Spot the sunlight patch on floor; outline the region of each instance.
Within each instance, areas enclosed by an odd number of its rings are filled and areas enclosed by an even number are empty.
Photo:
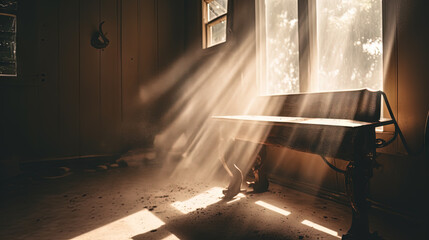
[[[173,234],[170,234],[170,235],[162,239],[163,240],[181,240]]]
[[[340,238],[342,237],[338,236],[338,232],[334,231],[330,229],[317,224],[307,220],[303,220],[305,221],[300,222],[305,225],[313,228],[326,233],[335,237]]]
[[[291,212],[287,211],[272,205],[262,201],[258,201],[254,203],[263,207],[272,211],[276,212],[285,216],[287,216],[291,214]]]
[[[156,229],[165,224],[165,223],[146,209],[123,218],[108,224],[86,233],[71,239],[72,240],[125,240],[132,239],[133,236],[139,235],[150,231]]]
[[[222,192],[223,188],[218,187],[214,187],[204,192],[185,201],[181,202],[182,201],[177,201],[171,204],[172,206],[184,214],[186,214],[196,210],[197,209],[204,208],[208,206],[218,202],[221,201],[223,196],[224,196]]]
[[[245,195],[241,193],[238,193],[240,194],[236,194],[238,195],[236,196],[231,200],[226,203],[229,204],[240,200],[245,197]]]

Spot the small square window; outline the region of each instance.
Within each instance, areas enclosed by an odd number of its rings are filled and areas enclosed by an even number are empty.
[[[227,17],[228,7],[228,0],[202,0],[203,18],[203,48],[208,48],[217,45],[221,43],[226,42]]]
[[[9,0],[7,1],[3,1],[0,5],[0,77],[16,77],[17,75],[16,45],[16,22],[17,0]]]

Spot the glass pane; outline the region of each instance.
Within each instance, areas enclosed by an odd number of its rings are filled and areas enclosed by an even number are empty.
[[[382,19],[382,0],[326,0],[322,1],[316,1],[317,5],[317,30],[318,52],[318,70],[316,82],[312,89],[317,91],[365,88],[370,88],[376,90],[382,89],[383,70]]]
[[[208,47],[209,47],[222,43],[226,41],[226,18],[212,25],[209,25],[208,28]]]
[[[299,92],[299,55],[298,32],[298,21],[297,0],[265,0],[266,57],[266,74],[265,79],[261,79],[261,94],[277,94]]]
[[[209,22],[217,17],[227,13],[227,8],[228,0],[212,0],[208,5],[208,20]]]
[[[0,14],[0,76],[16,76],[16,16],[9,14]]]

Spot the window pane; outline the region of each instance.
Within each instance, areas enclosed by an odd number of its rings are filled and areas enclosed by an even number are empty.
[[[266,68],[265,79],[261,79],[261,94],[275,94],[299,92],[299,56],[298,33],[298,21],[297,0],[265,0],[265,16]]]
[[[226,41],[226,18],[220,21],[208,26],[208,47],[209,47],[222,43]]]
[[[212,0],[208,5],[208,20],[209,22],[215,18],[222,15],[227,13],[227,8],[228,0]]]
[[[11,14],[4,14],[0,13],[0,76],[16,76],[16,17]]]
[[[382,89],[383,70],[382,61],[382,0],[326,0],[322,1],[316,1],[317,7],[317,30],[318,52],[318,70],[316,82],[312,89],[318,91],[363,88],[370,88],[376,90]]]

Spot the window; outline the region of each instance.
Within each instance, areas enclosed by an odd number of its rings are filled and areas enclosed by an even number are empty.
[[[0,77],[16,77],[17,75],[16,47],[16,18],[17,4],[16,0],[5,0],[0,2]]]
[[[227,17],[228,7],[228,0],[203,0],[202,4],[203,18],[203,48],[208,48],[217,45],[226,41]]]
[[[378,90],[383,88],[383,81],[382,0],[326,0],[322,1],[308,0],[257,0],[258,68],[260,94],[265,95],[300,92],[341,90],[345,89],[368,88]]]

